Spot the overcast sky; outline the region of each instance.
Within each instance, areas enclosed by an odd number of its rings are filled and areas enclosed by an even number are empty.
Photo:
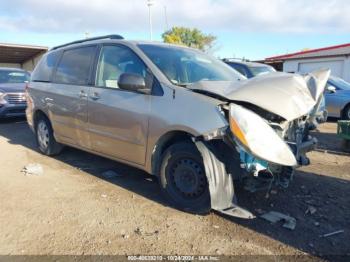
[[[168,27],[179,26],[196,27],[206,33],[210,33],[218,37],[214,54],[221,57],[231,57],[235,56],[253,59],[258,59],[277,54],[296,51],[305,48],[313,48],[350,42],[350,0],[154,0],[155,4],[152,8],[153,12],[154,39],[161,40],[160,34]],[[149,39],[148,10],[145,0],[12,0],[0,2],[0,42],[4,42],[52,46],[77,39],[83,38],[86,31],[92,36],[108,33],[119,33],[130,39]],[[167,26],[165,12],[167,15]]]

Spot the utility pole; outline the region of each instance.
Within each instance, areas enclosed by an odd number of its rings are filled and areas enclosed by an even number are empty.
[[[164,4],[164,11],[165,19],[165,23],[166,29],[165,27],[166,30],[164,31],[168,31],[169,29],[168,21],[167,12],[167,8]]]
[[[149,22],[150,38],[151,42],[153,38],[153,34],[152,29],[153,31],[152,24],[152,15],[151,8],[154,4],[154,0],[147,0],[147,5],[149,9]]]

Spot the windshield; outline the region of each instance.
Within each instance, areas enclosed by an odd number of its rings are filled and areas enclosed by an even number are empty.
[[[185,48],[173,46],[164,46],[145,44],[143,44],[138,46],[163,73],[173,84],[182,85],[188,85],[202,80],[213,81],[234,81],[238,79],[245,79],[245,77],[221,61],[194,49]]]
[[[255,76],[256,76],[269,73],[274,72],[275,72],[275,69],[271,67],[267,66],[260,66],[256,67],[249,67],[250,70],[254,77]]]
[[[340,78],[332,76],[333,77],[330,77],[328,82],[332,85],[336,87],[337,88],[344,90],[350,90],[350,83],[347,82]]]
[[[27,81],[29,81],[30,76],[29,73],[25,72],[26,71],[12,70],[0,70],[0,83],[23,83]]]

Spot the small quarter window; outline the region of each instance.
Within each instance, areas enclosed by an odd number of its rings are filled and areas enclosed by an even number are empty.
[[[51,81],[51,79],[52,73],[57,62],[60,56],[60,52],[56,51],[57,52],[51,52],[43,56],[39,63],[35,68],[31,75],[31,81],[38,82],[47,82]]]

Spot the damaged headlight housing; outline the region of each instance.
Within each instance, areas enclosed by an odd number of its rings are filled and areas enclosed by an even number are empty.
[[[295,157],[290,148],[266,122],[260,116],[249,110],[248,110],[241,106],[234,104],[230,104],[229,122],[231,131],[240,145],[244,147],[250,153],[263,160],[277,164],[287,166],[295,166],[297,163]]]

